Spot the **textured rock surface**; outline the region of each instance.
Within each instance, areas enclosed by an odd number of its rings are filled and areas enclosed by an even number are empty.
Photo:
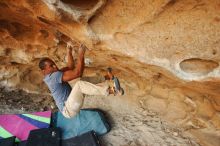
[[[86,53],[86,57],[87,65],[84,76],[92,76],[96,75],[98,79],[93,79],[92,82],[97,82],[104,73],[105,68],[109,66],[113,67],[115,74],[119,77],[126,92],[126,96],[120,97],[114,97],[106,103],[105,99],[92,99],[91,103],[86,102],[85,107],[94,105],[107,111],[110,110],[114,117],[122,114],[127,115],[130,109],[135,109],[135,113],[127,117],[142,117],[137,119],[143,122],[141,111],[154,111],[163,119],[180,127],[185,131],[194,135],[198,140],[200,144],[207,145],[218,145],[220,142],[220,89],[220,69],[219,65],[220,61],[220,0],[128,0],[21,0],[17,1],[11,0],[0,0],[0,81],[1,85],[11,89],[19,88],[29,92],[41,93],[48,94],[47,88],[42,81],[42,76],[37,66],[39,59],[44,56],[50,56],[61,67],[65,65],[66,42],[71,41],[77,45],[83,43],[88,46],[91,50]],[[136,142],[131,140],[128,145],[143,145],[144,141]],[[147,125],[142,125],[138,127],[143,130]],[[117,122],[123,122],[123,119],[116,119]],[[120,145],[127,145],[121,141]],[[136,130],[139,124],[135,124]],[[151,144],[149,141],[145,144]]]

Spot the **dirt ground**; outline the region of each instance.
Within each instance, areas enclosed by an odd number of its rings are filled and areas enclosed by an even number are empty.
[[[51,97],[46,95],[41,95],[29,93],[27,93],[21,90],[17,90],[9,91],[8,89],[0,88],[0,114],[13,113],[21,113],[38,111],[49,110],[56,110],[56,107]]]
[[[109,109],[106,111],[108,119],[112,127],[112,129],[109,133],[102,137],[100,137],[101,142],[103,146],[199,146],[199,144],[189,135],[183,132],[180,128],[170,125],[161,119],[157,114],[150,111],[137,111],[126,113]],[[0,92],[0,114],[13,113],[24,113],[37,111],[41,111],[49,109],[56,111],[57,109],[54,103],[52,98],[48,95],[42,95],[27,93],[23,91],[19,90],[15,91],[8,91],[1,87]],[[94,97],[90,99],[86,98],[85,105],[89,107],[91,104],[100,102],[105,103],[103,99]],[[105,109],[104,104],[99,107]]]

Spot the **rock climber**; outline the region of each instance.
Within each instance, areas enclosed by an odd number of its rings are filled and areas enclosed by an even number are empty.
[[[73,87],[72,88],[68,82],[74,79],[79,78],[82,76],[84,69],[84,55],[87,48],[85,45],[81,45],[78,50],[78,57],[76,65],[75,66],[72,51],[73,46],[69,41],[67,44],[67,66],[63,68],[59,69],[53,60],[47,57],[41,58],[39,63],[39,67],[43,73],[44,77],[43,81],[45,82],[49,89],[53,97],[58,108],[62,113],[65,117],[70,118],[76,115],[82,107],[84,99],[84,95],[107,95],[111,94],[118,95],[116,94],[122,95],[122,90],[121,90],[119,82],[115,84],[117,86],[115,87],[111,87],[107,84],[98,85],[90,83],[86,81],[77,81]],[[108,70],[108,75],[110,80],[115,80],[115,79],[111,72],[109,71]],[[118,80],[117,77],[116,80]]]

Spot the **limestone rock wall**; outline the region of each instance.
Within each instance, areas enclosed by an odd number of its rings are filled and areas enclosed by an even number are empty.
[[[19,88],[30,92],[43,93],[48,94],[47,88],[42,81],[42,75],[37,65],[40,58],[46,56],[51,57],[61,67],[65,65],[66,42],[71,41],[77,45],[83,43],[92,50],[86,53],[86,60],[87,64],[84,76],[98,76],[103,75],[106,67],[109,66],[113,67],[115,74],[119,77],[126,92],[126,97],[120,100],[123,106],[117,106],[115,97],[110,104],[116,111],[126,107],[134,106],[142,110],[151,110],[157,112],[166,120],[181,126],[185,130],[190,132],[200,139],[202,144],[209,145],[218,145],[220,137],[219,133],[220,127],[220,84],[219,80],[220,74],[219,60],[220,56],[220,0],[214,0],[108,0],[0,0],[0,84],[10,89]],[[211,142],[207,139],[212,137]]]
[[[199,79],[214,76],[219,76],[218,68],[219,60],[219,38],[220,34],[219,19],[219,1],[194,1],[188,0],[184,1],[170,0],[153,1],[147,0],[126,2],[121,0],[117,1],[109,1],[109,3],[104,10],[91,20],[90,24],[92,29],[99,37],[102,41],[102,45],[138,59],[139,61],[150,64],[154,64],[165,68],[172,72],[179,77],[185,79]],[[194,59],[195,58],[205,60],[201,63],[197,62],[191,69],[193,73],[188,73],[185,69],[180,67],[180,63],[190,59]],[[209,65],[205,65],[207,60],[211,60],[216,64],[215,68],[208,68]],[[206,70],[206,74],[198,69],[200,68]],[[194,64],[194,63],[189,62],[189,64]],[[202,73],[199,75],[195,73]]]

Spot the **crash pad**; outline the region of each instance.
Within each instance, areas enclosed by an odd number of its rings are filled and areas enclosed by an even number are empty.
[[[30,131],[36,129],[43,128],[47,128],[50,126],[51,118],[51,111],[47,111],[43,112],[39,112],[24,114],[6,114],[0,115],[0,139],[11,137],[11,136],[15,136],[16,137],[16,141],[22,141],[27,139]]]
[[[80,112],[75,116],[71,118],[65,118],[62,114],[61,112],[57,112],[52,115],[52,126],[57,127],[59,127],[61,130],[62,134],[61,138],[64,139],[66,139],[81,135],[82,134],[90,131],[94,131],[98,136],[106,134],[110,129],[110,126],[103,114],[99,111],[93,110],[80,110]]]

